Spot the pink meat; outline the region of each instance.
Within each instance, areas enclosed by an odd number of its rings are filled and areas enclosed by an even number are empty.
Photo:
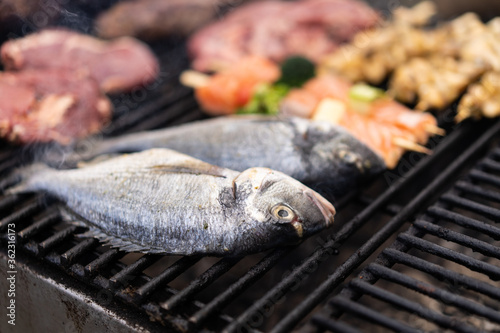
[[[128,91],[153,81],[158,74],[159,66],[155,57],[146,45],[132,38],[124,37],[108,42],[103,41],[90,36],[77,33],[69,30],[55,29],[47,29],[23,38],[5,42],[0,51],[1,58],[6,70],[43,69],[64,69],[88,74],[97,80],[104,92],[113,92]]]
[[[98,131],[110,120],[112,112],[112,105],[108,98],[104,96],[95,80],[79,73],[63,70],[52,70],[26,70],[18,72],[0,72],[0,136],[10,141],[18,143],[43,142],[55,141],[65,144],[69,143],[75,138],[80,138]]]
[[[316,62],[337,48],[339,44],[350,40],[357,32],[374,26],[379,20],[379,15],[367,5],[362,2],[353,0],[301,0],[292,2],[276,1],[271,0],[255,2],[243,5],[230,13],[223,19],[203,28],[193,35],[188,44],[189,52],[193,60],[193,68],[202,71],[218,70],[227,67],[242,57],[248,55],[256,55],[266,57],[274,61],[279,62],[292,55],[303,55]]]

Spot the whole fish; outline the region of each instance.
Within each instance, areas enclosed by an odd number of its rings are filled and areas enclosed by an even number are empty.
[[[59,170],[37,165],[19,172],[22,182],[9,192],[45,191],[63,201],[72,215],[84,221],[90,229],[86,234],[98,238],[110,245],[129,251],[190,255],[199,254],[236,256],[265,250],[278,245],[296,243],[302,239],[331,225],[336,211],[326,199],[296,180],[282,173],[266,168],[252,168],[240,172],[212,165],[168,149],[152,149],[143,152],[123,155],[77,169]]]
[[[327,123],[298,118],[284,118],[264,116],[234,116],[213,118],[158,130],[135,133],[101,141],[87,151],[82,152],[77,158],[69,157],[69,159],[89,158],[104,154],[141,151],[152,148],[169,148],[197,158],[208,163],[231,169],[241,171],[251,167],[267,167],[284,173],[308,185],[328,182],[333,194],[341,194],[356,186],[361,182],[385,170],[385,163],[379,156],[341,127]]]

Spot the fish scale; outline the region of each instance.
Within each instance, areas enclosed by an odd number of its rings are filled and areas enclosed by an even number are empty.
[[[215,118],[189,123],[174,127],[152,131],[140,132],[100,141],[84,155],[72,154],[64,157],[69,164],[107,154],[141,151],[152,148],[169,148],[212,164],[238,171],[242,171],[251,167],[267,167],[284,173],[308,185],[323,183],[328,180],[333,191],[330,195],[342,197],[347,191],[386,169],[385,163],[379,156],[341,127],[321,122],[317,122],[305,119],[263,116],[233,116]],[[52,161],[59,159],[51,155]]]
[[[199,254],[233,256],[262,251],[279,245],[295,243],[310,235],[331,225],[335,212],[334,207],[320,195],[296,180],[280,172],[265,168],[251,168],[241,172],[215,166],[169,149],[151,149],[142,152],[122,155],[76,169],[58,170],[37,164],[18,172],[23,181],[9,193],[45,191],[64,202],[72,221],[77,220],[89,227],[85,235],[97,237],[107,244],[129,251],[190,255]]]

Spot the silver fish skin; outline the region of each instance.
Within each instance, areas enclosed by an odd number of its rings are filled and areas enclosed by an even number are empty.
[[[342,193],[386,169],[383,159],[341,127],[327,123],[292,117],[288,118],[264,116],[233,116],[213,118],[189,123],[174,127],[151,131],[140,132],[101,141],[93,148],[80,156],[91,158],[101,154],[106,154],[141,151],[152,148],[169,148],[202,160],[208,163],[235,170],[242,171],[251,167],[267,167],[284,173],[306,184],[330,182],[335,192]]]
[[[34,167],[21,172],[23,181],[9,192],[45,191],[62,200],[73,214],[82,218],[91,229],[87,234],[97,237],[108,244],[129,251],[186,255],[200,254],[222,256],[235,256],[262,251],[279,245],[296,243],[306,237],[332,225],[336,209],[323,197],[296,180],[282,173],[266,168],[252,168],[239,172],[212,165],[168,149],[152,149],[137,153],[123,155],[77,169],[58,170],[47,167]]]

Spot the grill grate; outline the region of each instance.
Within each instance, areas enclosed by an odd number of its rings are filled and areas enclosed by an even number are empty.
[[[321,246],[298,258],[293,258],[298,247],[277,249],[265,254],[241,258],[166,257],[157,255],[139,256],[100,246],[95,239],[77,237],[86,230],[79,226],[65,224],[57,211],[59,203],[42,194],[7,196],[0,197],[0,208],[3,217],[0,221],[0,232],[4,232],[8,223],[16,223],[18,242],[26,252],[43,260],[90,286],[97,288],[105,303],[110,299],[120,299],[123,304],[140,310],[154,320],[177,331],[195,331],[202,328],[211,331],[249,331],[261,327],[266,315],[303,287],[303,281],[310,280],[322,270],[321,282],[308,293],[300,293],[300,302],[273,324],[263,326],[275,332],[286,332],[304,320],[310,312],[354,273],[356,269],[404,224],[423,208],[432,193],[445,184],[484,142],[479,141],[449,167],[451,171],[441,173],[407,205],[395,201],[406,189],[421,181],[432,166],[447,158],[446,152],[462,146],[462,140],[468,140],[469,132],[477,132],[476,125],[468,124],[454,131],[435,149],[434,155],[423,160],[374,199],[370,193],[355,194],[339,205],[339,213],[353,205],[363,209],[333,233],[319,236],[315,241],[322,240]],[[449,210],[444,206],[452,204],[493,218],[499,211],[489,205],[474,201],[459,194],[479,195],[486,200],[498,200],[498,194],[491,188],[485,191],[478,183],[495,176],[485,170],[494,169],[495,159],[483,159],[480,164],[482,169],[473,168],[468,179],[457,181],[456,189],[441,196],[439,205],[432,206],[427,210],[428,219],[415,222],[409,232],[400,234],[396,243],[454,260],[494,279],[500,278],[500,270],[497,266],[453,251],[420,237],[423,231],[466,245],[491,257],[498,258],[498,248],[485,242],[477,242],[469,237],[452,232],[445,232],[430,221],[437,219],[458,221],[458,225],[499,237],[500,231],[497,227]],[[335,315],[338,307],[395,330],[410,331],[415,330],[405,323],[384,316],[357,301],[360,293],[381,298],[379,291],[366,277],[360,282],[355,282],[328,303]],[[346,248],[344,244],[377,215],[383,215],[388,222],[380,225],[379,231],[354,251],[353,255],[339,262],[337,269],[330,273],[324,266]],[[451,273],[421,259],[421,263],[411,259],[414,268],[418,269],[417,264],[434,267],[425,272],[435,272],[436,276],[452,278],[455,283],[485,294],[498,299],[498,289],[487,283]],[[433,321],[444,327],[453,327],[455,320],[423,306],[393,294],[389,303]],[[228,307],[244,297],[276,271],[284,277],[266,289],[246,307],[239,308],[235,317],[224,314]],[[348,332],[353,328],[347,323],[332,320],[330,316],[315,314],[309,325]],[[378,261],[363,271],[366,276],[391,279]],[[385,260],[404,265],[404,259],[393,259],[395,252],[410,255],[390,247],[379,255]],[[492,321],[498,313],[483,306],[474,310]],[[221,291],[203,303],[199,301],[204,291],[215,288]],[[178,280],[185,281],[181,287],[173,287]],[[423,286],[411,279],[407,285]],[[159,272],[150,273],[155,265],[160,266]],[[295,266],[284,275],[291,261]],[[456,300],[454,294],[444,294]],[[216,288],[217,283],[225,285],[221,288]],[[498,151],[494,150],[492,154],[497,157]],[[236,269],[237,273],[231,276],[231,272]],[[133,123],[125,120],[122,124]]]
[[[460,179],[416,220],[408,230],[399,234],[395,242],[383,251],[374,262],[368,265],[335,296],[330,300],[321,314],[315,314],[309,324],[320,329],[341,332],[376,331],[377,327],[404,332],[414,332],[416,327],[409,327],[402,321],[411,314],[425,319],[426,323],[419,323],[422,329],[428,330],[435,325],[458,332],[477,332],[482,329],[500,329],[500,288],[494,281],[500,280],[500,248],[499,243],[500,229],[497,224],[500,220],[500,189],[498,161],[500,148],[495,148]],[[442,177],[455,173],[457,168],[500,133],[500,123],[497,123],[443,172]],[[487,319],[487,323],[469,320],[470,316],[477,316]],[[352,320],[352,316],[365,319],[362,323]],[[444,313],[429,308],[429,304],[433,304]],[[412,291],[416,293],[411,301],[408,296]],[[434,183],[440,187],[438,177]],[[384,309],[387,311],[377,311],[373,309]],[[430,191],[435,190],[431,184]]]

